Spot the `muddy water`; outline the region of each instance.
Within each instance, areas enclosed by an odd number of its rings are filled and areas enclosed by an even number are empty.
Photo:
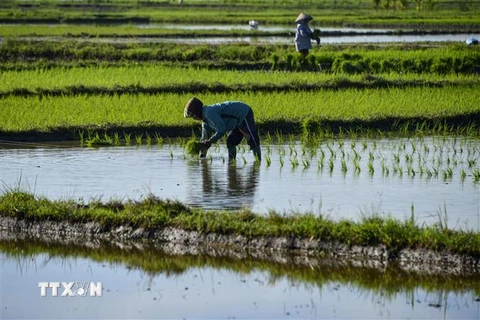
[[[345,265],[326,261],[304,265],[293,262],[273,262],[252,259],[247,256],[240,258],[226,258],[190,255],[178,256],[147,248],[142,250],[107,246],[90,248],[67,245],[44,244],[31,241],[4,241],[0,242],[2,273],[0,288],[2,293],[1,308],[1,318],[72,319],[125,319],[142,318],[149,319],[186,318],[209,319],[313,319],[383,319],[387,318],[404,319],[478,319],[480,315],[480,277],[473,275],[446,276],[406,273],[392,266],[382,269]],[[47,289],[45,297],[41,297],[39,282],[75,282],[71,289],[74,294],[88,282],[101,283],[101,296],[79,296],[59,297],[65,291],[61,287],[56,297]]]
[[[236,163],[229,163],[224,145],[218,144],[210,150],[209,156],[203,160],[188,157],[181,145],[124,146],[120,147],[86,148],[57,146],[16,149],[0,149],[0,182],[5,190],[19,186],[23,189],[48,198],[84,200],[139,199],[151,193],[158,197],[177,199],[189,205],[210,209],[239,209],[245,207],[264,214],[271,210],[287,214],[309,212],[326,215],[334,219],[358,219],[365,215],[390,215],[402,220],[413,217],[419,224],[439,224],[455,229],[480,230],[480,184],[473,173],[480,167],[480,141],[463,138],[430,137],[418,139],[349,140],[326,141],[311,148],[294,141],[273,144],[265,142],[263,146],[263,162],[258,166],[254,165],[253,156],[246,146],[240,147]]]

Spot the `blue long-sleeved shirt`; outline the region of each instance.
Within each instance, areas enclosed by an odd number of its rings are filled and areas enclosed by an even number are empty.
[[[225,101],[225,102],[204,106],[203,111],[202,136],[202,140],[208,139],[213,143],[217,142],[227,131],[231,131],[239,127],[251,109],[250,106],[242,102],[236,101]],[[214,131],[215,133],[209,138],[208,138]]]
[[[312,37],[313,32],[312,31],[306,23],[298,23],[297,25],[295,39],[295,43],[297,51],[299,51],[307,49],[307,50],[312,49],[311,39]]]

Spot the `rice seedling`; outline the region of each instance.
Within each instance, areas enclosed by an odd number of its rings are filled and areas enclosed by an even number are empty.
[[[85,131],[82,130],[78,131],[79,140],[80,144],[80,146],[84,146],[85,141],[84,138],[84,132]]]
[[[411,164],[410,163],[407,167],[407,172],[410,178],[411,176],[411,178],[415,177],[416,173],[416,172]]]
[[[471,168],[475,167],[476,163],[476,159],[467,159],[469,169],[470,168]]]
[[[329,161],[329,172],[332,173],[334,169],[334,162],[332,158],[330,158]]]
[[[149,148],[152,144],[152,139],[149,133],[147,131],[145,139],[146,143],[146,144]]]
[[[267,168],[268,167],[272,166],[271,165],[271,161],[272,163],[270,156],[267,155],[265,158]]]
[[[367,142],[364,140],[362,142],[362,151],[363,151],[367,150],[368,146]]]
[[[465,170],[462,169],[460,173],[460,178],[462,183],[465,181],[467,174],[465,171]]]
[[[124,132],[123,137],[125,140],[125,144],[128,146],[132,144],[132,135],[129,133],[125,133]]]
[[[354,166],[354,171],[355,173],[359,173],[361,172],[361,168],[358,160],[356,159],[355,158],[353,162]]]
[[[279,144],[283,144],[284,141],[283,136],[283,135],[278,129],[276,130],[275,131],[276,142]]]
[[[330,145],[327,145],[327,147],[330,153],[330,157],[331,159],[334,158],[335,160],[336,156],[336,153]]]
[[[424,167],[423,166],[419,166],[418,170],[420,178],[421,177],[422,177],[424,173]]]
[[[386,164],[384,160],[382,160],[381,164],[382,172],[383,176],[388,176],[389,174],[389,168],[387,164]]]
[[[106,133],[101,137],[97,131],[94,136],[88,136],[84,144],[88,147],[110,146],[112,146],[113,145],[113,141],[111,137],[109,137]]]
[[[430,147],[429,149],[428,145],[424,144],[423,147],[423,149],[424,153],[428,154],[430,151]]]
[[[480,182],[480,169],[475,169],[472,173],[474,181],[474,182],[478,183],[476,182]]]
[[[341,161],[341,169],[343,173],[346,173],[348,170],[348,168],[345,160],[343,158]]]
[[[142,145],[143,141],[143,134],[138,134],[140,135],[135,135],[135,141],[137,145],[138,146]]]
[[[155,140],[157,145],[159,145],[159,146],[164,144],[164,140],[162,136],[160,134],[156,133],[154,134],[154,138]]]
[[[304,171],[307,170],[310,166],[310,161],[307,159],[303,158],[302,161],[303,165],[303,169]]]
[[[368,170],[370,175],[373,175],[375,171],[374,165],[372,161],[368,162]]]
[[[433,175],[432,171],[427,167],[423,169],[425,170],[424,171],[425,173],[427,178],[431,178]]]
[[[320,151],[319,162],[323,163],[323,162],[325,158],[325,152],[322,148]]]
[[[268,146],[272,144],[273,143],[273,139],[270,133],[271,132],[267,132],[263,140],[264,142],[264,144],[268,145]]]
[[[113,144],[116,146],[120,146],[121,142],[120,141],[120,136],[118,132],[115,132],[114,135],[113,140]]]
[[[445,181],[448,180],[451,180],[453,176],[453,170],[450,168],[448,168],[442,171],[443,180]]]
[[[266,148],[267,154],[271,154],[271,149],[270,145],[267,144]]]
[[[398,167],[398,171],[397,171],[399,178],[402,178],[403,176],[403,168],[402,167]]]
[[[400,156],[397,152],[396,154],[393,154],[394,163],[399,164],[400,162]]]
[[[292,157],[294,158],[290,158],[290,162],[293,170],[294,169],[297,167],[298,167],[299,163],[298,159],[296,158],[298,157]]]
[[[317,164],[318,169],[319,171],[323,171],[324,165],[323,161],[322,159],[318,159]]]

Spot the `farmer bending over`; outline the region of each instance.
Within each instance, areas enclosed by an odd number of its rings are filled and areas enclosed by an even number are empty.
[[[229,160],[234,160],[236,157],[236,147],[242,140],[244,136],[256,159],[260,161],[261,157],[260,141],[257,128],[255,123],[253,111],[250,106],[242,102],[236,101],[227,101],[210,105],[204,105],[198,98],[194,97],[187,102],[183,115],[187,118],[191,118],[202,121],[202,138],[203,149],[200,156],[204,157],[212,144],[216,143],[228,130],[227,145]]]

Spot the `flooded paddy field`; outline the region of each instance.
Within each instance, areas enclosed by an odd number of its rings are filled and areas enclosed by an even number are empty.
[[[228,44],[241,43],[285,45],[294,43],[295,29],[295,23],[291,26],[271,25],[261,25],[256,29],[252,29],[249,25],[231,24],[226,25],[214,24],[144,24],[112,25],[111,28],[120,28],[118,32],[128,32],[122,35],[112,31],[108,32],[108,26],[100,25],[97,31],[93,31],[91,25],[75,25],[82,30],[86,30],[80,34],[72,33],[68,31],[73,25],[65,24],[43,24],[39,25],[29,24],[29,28],[37,26],[43,28],[48,27],[46,35],[33,29],[30,33],[25,31],[20,39],[38,41],[64,41],[65,37],[79,41],[105,43],[158,43],[205,44]],[[412,29],[366,28],[340,27],[319,27],[322,33],[321,44],[401,43],[430,42],[459,42],[464,43],[468,38],[480,38],[479,32],[444,32],[438,31],[424,32]],[[2,24],[6,28],[13,28],[17,25]],[[146,33],[138,33],[144,29]],[[172,32],[180,32],[180,34],[172,34]],[[205,30],[212,34],[204,34]],[[56,29],[65,31],[55,31]]]
[[[2,318],[68,319],[132,318],[159,319],[174,318],[219,319],[263,319],[267,318],[284,319],[330,319],[334,318],[345,319],[423,318],[436,319],[478,319],[480,312],[480,277],[473,275],[451,275],[421,274],[404,272],[393,265],[379,269],[366,265],[353,265],[323,260],[299,261],[293,256],[282,257],[276,261],[254,258],[247,254],[239,254],[235,257],[219,257],[203,254],[178,255],[147,247],[141,248],[90,243],[84,245],[46,243],[17,239],[0,241],[0,254],[2,266]],[[87,282],[101,283],[101,296],[78,296],[61,297],[63,289],[59,289],[58,296],[53,296],[50,288],[42,298],[38,283],[45,282],[75,282],[71,292],[79,293],[78,289]]]
[[[192,38],[184,37],[157,37],[147,36],[137,37],[133,36],[127,37],[79,37],[71,38],[77,41],[100,43],[115,43],[119,44],[140,43],[167,43],[190,44],[232,44],[239,43],[289,45],[293,43],[293,37],[270,36],[270,37],[251,35],[253,36],[196,36]],[[321,37],[321,44],[350,44],[373,43],[406,43],[429,42],[442,42],[463,43],[473,36],[462,34],[419,35],[375,35],[362,34],[358,35]],[[30,41],[64,41],[64,37],[47,36],[43,37],[22,37],[22,39]],[[480,35],[473,35],[478,39]],[[4,41],[0,38],[0,43]]]
[[[271,210],[286,214],[309,212],[325,215],[335,220],[359,218],[366,215],[392,216],[401,220],[414,218],[418,224],[439,224],[447,228],[480,231],[480,143],[477,139],[449,137],[421,137],[419,138],[355,139],[327,140],[308,145],[294,140],[279,142],[265,141],[262,147],[263,161],[257,166],[248,147],[241,145],[236,163],[229,163],[226,150],[223,144],[214,145],[206,159],[190,158],[181,144],[147,145],[92,148],[55,146],[0,150],[0,179],[5,190],[20,187],[37,195],[55,199],[71,199],[88,201],[93,199],[110,200],[140,199],[150,194],[163,198],[177,199],[190,206],[212,209],[235,209],[248,208],[255,212],[266,214]]]

